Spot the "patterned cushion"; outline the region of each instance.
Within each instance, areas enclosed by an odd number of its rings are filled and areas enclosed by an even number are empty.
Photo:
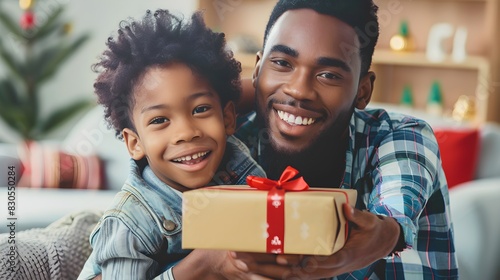
[[[89,189],[100,189],[104,187],[102,165],[101,161],[97,155],[89,155],[85,156],[64,152],[56,146],[45,143],[32,141],[18,146],[23,168],[22,175],[18,185],[20,187],[43,188],[66,188]]]

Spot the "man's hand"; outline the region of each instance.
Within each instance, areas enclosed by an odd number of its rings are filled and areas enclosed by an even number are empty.
[[[275,279],[317,279],[336,276],[345,273],[361,269],[386,256],[392,252],[396,245],[400,234],[400,225],[392,218],[378,216],[366,211],[362,211],[352,208],[347,204],[343,204],[345,218],[350,222],[350,231],[349,236],[343,248],[331,256],[314,256],[280,255],[276,256],[270,255],[265,259],[256,254],[246,254],[238,253],[238,258],[246,263],[250,271],[256,274]]]

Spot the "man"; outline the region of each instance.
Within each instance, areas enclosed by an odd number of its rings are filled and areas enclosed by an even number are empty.
[[[254,156],[272,179],[277,179],[286,166],[290,165],[296,168],[310,185],[320,187],[350,188],[358,191],[356,210],[344,204],[344,213],[351,225],[348,239],[343,249],[328,257],[209,252],[195,251],[179,264],[179,268],[204,260],[228,279],[316,279],[337,277],[333,279],[456,279],[458,274],[449,209],[448,190],[435,137],[430,127],[423,121],[407,116],[390,114],[383,110],[364,110],[370,101],[375,75],[370,69],[372,55],[378,38],[377,8],[371,0],[280,0],[273,10],[265,32],[264,48],[258,55],[252,83],[255,89],[256,111],[239,130],[237,136],[249,145]],[[208,262],[207,254],[214,258]]]

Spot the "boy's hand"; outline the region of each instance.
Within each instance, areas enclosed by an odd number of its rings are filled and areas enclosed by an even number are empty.
[[[250,273],[247,264],[243,261],[236,258],[236,253],[228,251],[216,250],[207,250],[195,249],[173,268],[173,273],[176,280],[194,279],[223,280],[227,279],[250,280],[269,280],[269,278]]]
[[[344,213],[347,219],[350,223],[350,233],[347,241],[343,248],[334,254],[329,256],[305,256],[301,257],[296,255],[283,255],[275,256],[271,255],[266,259],[255,257],[250,258],[246,255],[239,256],[243,253],[238,253],[238,258],[246,263],[250,271],[256,274],[276,279],[317,279],[331,277],[361,269],[386,256],[394,249],[398,241],[400,228],[398,223],[394,219],[386,217],[380,217],[366,211],[361,211],[353,208],[346,204],[344,206]],[[272,259],[275,259],[274,264]]]

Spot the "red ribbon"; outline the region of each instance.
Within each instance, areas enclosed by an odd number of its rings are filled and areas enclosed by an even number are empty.
[[[284,219],[285,213],[284,202],[284,196],[286,191],[301,191],[309,189],[309,186],[302,177],[295,179],[299,172],[292,167],[288,166],[277,181],[275,181],[270,179],[249,175],[246,180],[249,186],[262,190],[268,190],[267,201],[267,232],[266,251],[269,253],[273,253],[277,254],[284,253]]]

